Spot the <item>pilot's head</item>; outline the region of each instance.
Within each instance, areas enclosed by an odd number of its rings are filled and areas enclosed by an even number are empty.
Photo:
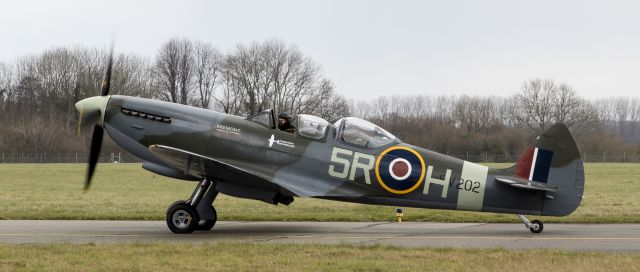
[[[285,112],[281,112],[278,116],[278,128],[282,130],[283,129],[285,129],[289,127],[291,123],[291,116],[289,113]]]

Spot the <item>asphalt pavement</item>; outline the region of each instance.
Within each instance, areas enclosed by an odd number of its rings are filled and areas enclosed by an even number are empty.
[[[197,231],[192,234],[174,234],[169,231],[164,221],[85,221],[63,220],[0,220],[0,242],[11,244],[39,244],[65,242],[70,243],[123,243],[142,242],[203,243],[223,241],[266,243],[308,243],[368,245],[377,244],[407,247],[501,248],[516,249],[562,249],[582,251],[640,252],[640,224],[546,224],[542,234],[533,234],[521,224],[447,223],[406,222],[401,223],[383,222],[244,222],[226,221],[220,222],[210,231]]]

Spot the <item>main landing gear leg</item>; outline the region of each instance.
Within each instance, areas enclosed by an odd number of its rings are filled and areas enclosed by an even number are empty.
[[[530,221],[523,215],[518,215],[519,218],[524,225],[533,233],[541,233],[543,230],[543,224],[541,221],[537,220]]]
[[[215,224],[217,220],[217,214],[212,204],[218,194],[210,180],[204,178],[197,186],[189,199],[185,201],[177,201],[170,205],[167,211],[166,220],[168,226],[171,231],[175,233],[191,233],[195,230],[210,230]]]

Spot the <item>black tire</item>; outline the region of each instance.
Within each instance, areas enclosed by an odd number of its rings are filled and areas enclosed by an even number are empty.
[[[168,208],[166,219],[167,225],[173,233],[182,234],[192,233],[198,226],[200,219],[197,210],[189,204],[182,202],[177,202]]]
[[[535,220],[531,221],[532,226],[530,229],[531,232],[537,234],[537,233],[541,233],[543,230],[544,226],[542,222],[538,220]]]
[[[214,207],[211,207],[213,212],[214,218],[212,219],[208,219],[200,220],[200,221],[196,229],[197,230],[208,231],[212,229],[216,223],[217,221],[217,213]]]
[[[177,201],[176,201],[169,205],[169,207],[167,209],[166,214],[168,215],[171,209],[175,206],[182,203],[186,203],[186,201],[184,200],[179,200]]]

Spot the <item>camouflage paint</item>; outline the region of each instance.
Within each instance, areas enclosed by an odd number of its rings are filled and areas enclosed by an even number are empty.
[[[190,180],[206,177],[216,180],[216,188],[225,194],[256,199],[275,204],[283,197],[311,197],[370,204],[523,214],[566,215],[574,211],[580,202],[584,188],[584,173],[580,156],[572,136],[563,124],[554,125],[539,137],[533,147],[553,152],[545,171],[547,185],[560,188],[554,192],[520,189],[495,181],[496,176],[517,176],[518,168],[493,169],[403,143],[398,140],[378,148],[366,148],[348,144],[340,139],[340,129],[329,125],[324,138],[314,139],[274,129],[246,118],[183,105],[132,97],[110,95],[104,116],[105,129],[115,142],[147,163],[145,169],[179,179]],[[398,174],[412,169],[406,178],[389,173],[394,170],[392,163],[401,163]],[[146,117],[134,116],[127,110],[144,113]]]

